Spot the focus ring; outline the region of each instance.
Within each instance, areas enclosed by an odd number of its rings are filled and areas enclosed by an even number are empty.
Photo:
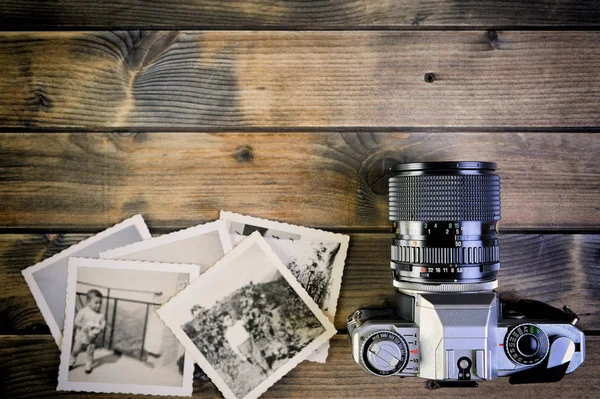
[[[492,263],[499,262],[500,258],[499,246],[483,247],[438,248],[424,247],[402,246],[392,245],[391,259],[395,262],[408,263],[431,264],[469,264]]]
[[[396,175],[389,178],[389,218],[393,221],[427,221],[431,220],[476,221],[485,221],[500,220],[500,177],[493,174],[425,174],[421,175]]]

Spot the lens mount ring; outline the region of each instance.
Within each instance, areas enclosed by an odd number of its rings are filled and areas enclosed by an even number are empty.
[[[391,262],[392,273],[394,280],[409,283],[444,284],[466,284],[475,282],[480,283],[495,281],[500,267],[499,263],[488,264],[466,265],[440,264],[432,265],[423,264],[421,265]]]
[[[404,291],[425,292],[471,292],[490,291],[498,287],[498,281],[470,283],[452,283],[430,284],[412,282],[408,282],[393,280],[393,286]]]

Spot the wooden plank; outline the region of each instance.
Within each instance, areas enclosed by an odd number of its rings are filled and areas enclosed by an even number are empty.
[[[560,308],[566,304],[580,316],[580,327],[589,330],[600,330],[600,299],[597,295],[600,285],[600,261],[597,255],[600,250],[600,235],[537,235],[533,234],[521,235],[501,235],[501,248],[502,264],[499,279],[499,292],[507,297],[538,299]],[[0,235],[0,327],[0,334],[18,334],[47,333],[48,330],[20,271],[25,268],[89,236],[78,234],[56,235],[50,236],[30,234]],[[340,331],[346,329],[346,318],[356,309],[367,306],[380,306],[393,300],[394,290],[392,284],[389,265],[391,234],[352,234],[335,324]]]
[[[502,229],[596,229],[600,227],[598,200],[600,196],[600,140],[592,134],[431,134],[398,132],[382,134],[217,134],[191,135],[154,134],[122,135],[116,134],[0,135],[0,227],[74,231],[99,231],[136,213],[143,213],[152,228],[171,229],[186,227],[217,218],[220,209],[310,226],[353,229],[374,228],[389,229],[387,202],[385,191],[387,180],[381,177],[394,160],[403,162],[455,160],[497,161],[502,183]]]
[[[4,78],[0,83],[0,126],[19,128],[84,128],[89,129],[144,128],[311,127],[565,127],[596,127],[600,125],[600,33],[591,31],[554,32],[550,31],[395,31],[327,32],[122,31],[118,32],[69,32],[3,33],[0,37],[0,71]],[[429,84],[424,77],[429,73],[435,73],[435,81]]]
[[[1,4],[0,25],[5,29],[40,29],[49,30],[60,28],[114,29],[115,27],[176,29],[184,27],[223,29],[266,28],[294,29],[305,28],[315,29],[404,28],[503,26],[597,26],[600,19],[600,5],[594,0],[524,1],[513,0],[500,2],[488,0],[473,2],[462,0],[419,1],[413,0],[370,1],[366,0],[356,0],[285,1],[259,0],[247,1],[239,0],[223,2],[217,0],[199,1],[166,0],[159,2],[150,2],[139,0],[95,3],[81,0],[63,0],[59,2],[50,2],[38,0],[6,0]]]
[[[456,398],[457,391],[452,389],[426,390],[424,379],[410,378],[405,379],[376,377],[368,374],[352,361],[348,343],[345,336],[338,335],[332,338],[328,361],[324,364],[303,362],[269,389],[262,397],[269,398],[369,398],[396,397],[400,391],[404,397]],[[81,398],[81,393],[55,392],[59,362],[59,352],[51,336],[0,336],[0,393],[4,393],[4,397],[17,399],[46,397]],[[597,375],[600,371],[600,337],[590,335],[586,342],[586,361],[581,367],[558,383],[550,384],[510,385],[507,378],[481,383],[479,388],[461,390],[460,396],[466,398],[505,398],[509,396],[516,396],[520,398],[561,397],[596,398],[598,389]],[[194,382],[194,397],[222,397],[207,377],[197,370]],[[103,394],[86,394],[94,398],[123,398],[127,395]]]

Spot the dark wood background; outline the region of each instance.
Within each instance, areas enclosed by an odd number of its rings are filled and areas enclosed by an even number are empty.
[[[0,398],[81,397],[79,393],[55,392],[59,353],[21,275],[21,270],[133,214],[142,213],[155,235],[215,219],[221,209],[351,234],[351,243],[335,323],[339,330],[325,365],[304,362],[266,392],[265,397],[327,398],[398,397],[597,397],[600,390],[600,139],[594,134],[600,131],[600,2],[591,0],[479,1],[271,1],[121,1],[117,2],[0,0],[0,240]],[[384,170],[395,161],[471,160],[496,161],[502,178],[501,265],[499,292],[506,296],[535,298],[560,307],[566,303],[579,314],[588,339],[586,364],[560,383],[550,385],[510,386],[505,379],[484,383],[477,390],[427,390],[420,379],[382,379],[366,375],[352,361],[344,334],[346,316],[359,306],[383,304],[393,293],[389,273],[389,241]],[[198,397],[220,397],[211,382],[199,375],[193,393]],[[125,398],[133,395],[85,394],[91,398]]]

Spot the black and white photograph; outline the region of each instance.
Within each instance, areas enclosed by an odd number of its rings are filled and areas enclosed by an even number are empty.
[[[279,259],[259,233],[254,233],[242,241],[222,259],[157,311],[159,315],[227,399],[252,399],[257,397],[336,333],[334,326]]]
[[[341,284],[342,275],[350,237],[344,235],[247,216],[228,212],[221,211],[220,218],[229,222],[229,235],[234,245],[255,231],[261,235],[306,291],[332,321],[335,315]],[[328,354],[328,343],[308,359],[318,362],[325,362]]]
[[[140,393],[191,396],[192,388],[193,360],[187,355],[185,349],[157,315],[156,309],[181,290],[199,275],[200,267],[196,265],[81,258],[69,259],[66,318],[60,365],[58,390],[71,390],[105,392]]]
[[[201,266],[203,270],[211,266],[233,247],[228,236],[226,222],[221,220],[212,222],[195,226],[128,245],[100,253],[100,258],[114,259],[195,264]]]
[[[88,257],[93,258],[98,257],[99,253],[110,249],[145,240],[150,239],[151,235],[141,215],[136,215],[125,220],[54,255],[22,271],[24,277],[58,347],[61,348],[62,331],[64,323],[65,305],[65,297],[67,289],[67,263],[70,256]]]

